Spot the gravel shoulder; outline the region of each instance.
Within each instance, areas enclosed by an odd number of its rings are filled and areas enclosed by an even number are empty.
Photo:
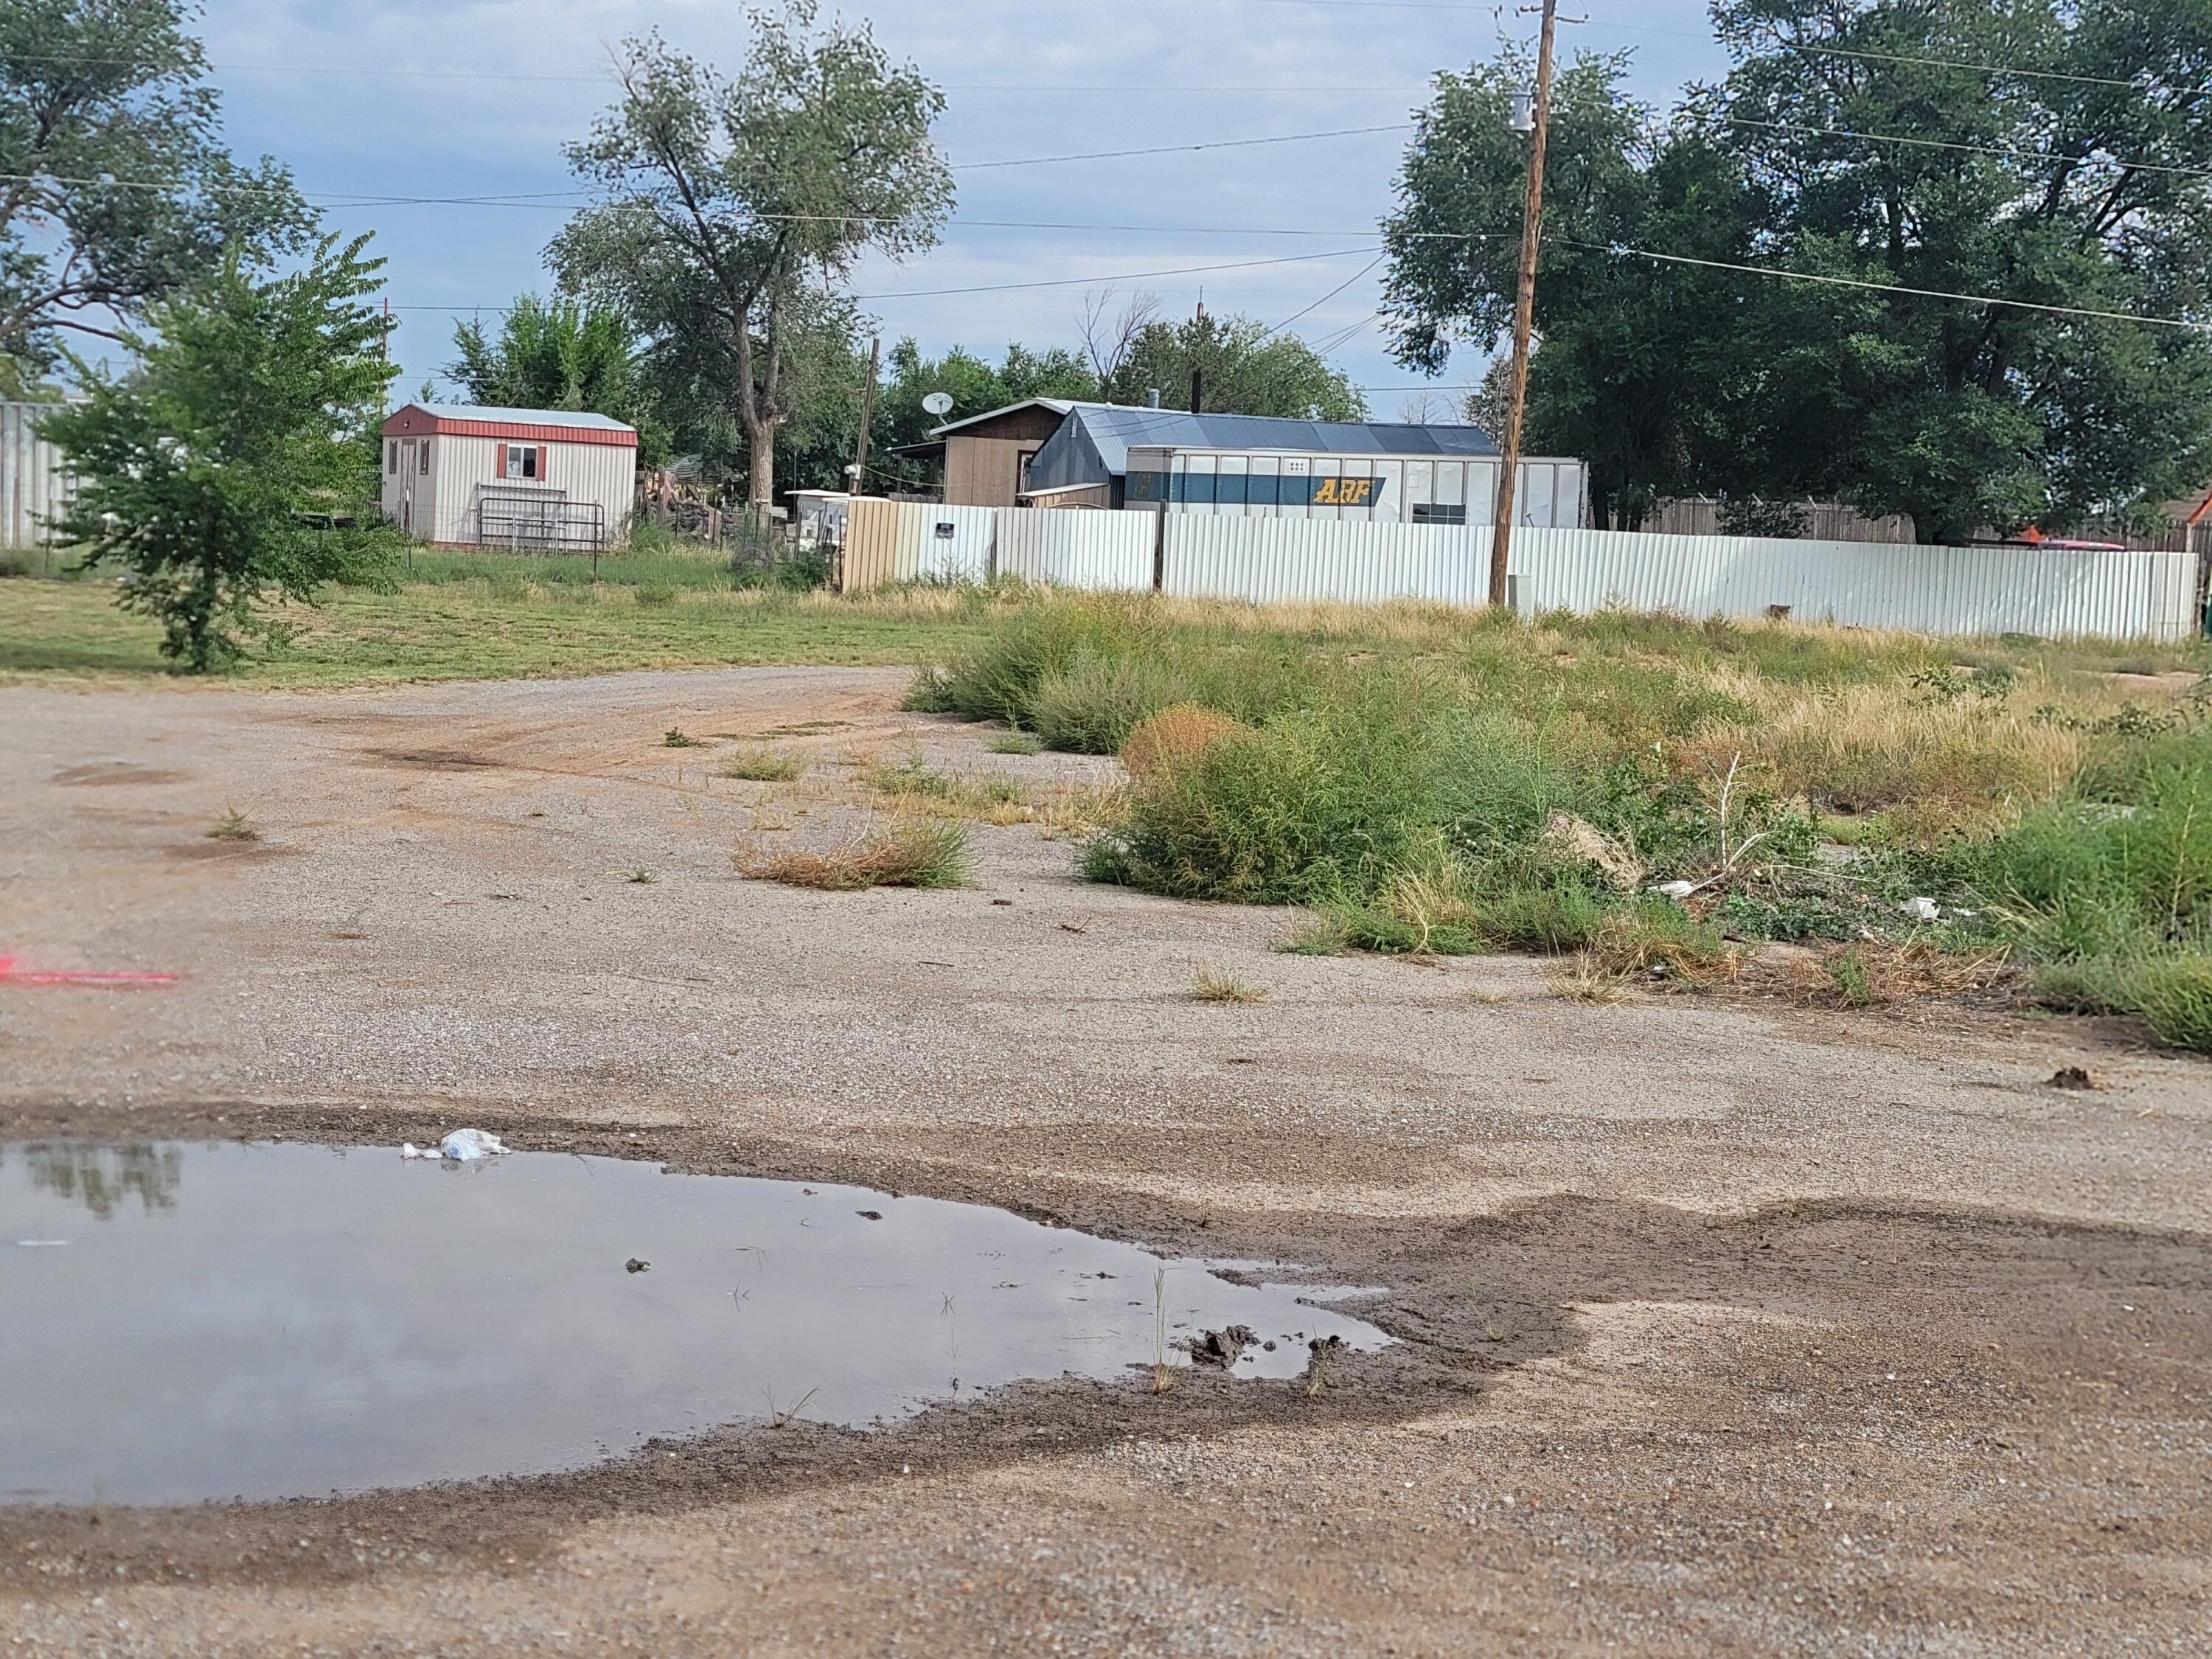
[[[981,1200],[1182,1252],[1291,1261],[1385,1292],[1358,1310],[1403,1340],[1328,1385],[1029,1386],[881,1433],[740,1431],[571,1476],[241,1510],[0,1514],[0,1641],[68,1652],[440,1651],[1298,1653],[1933,1651],[2194,1651],[2212,1620],[2212,1072],[2106,1026],[1943,1009],[1851,1016],[1692,997],[1595,1007],[1554,998],[1533,963],[1282,957],[1283,913],[1171,902],[1082,882],[1069,841],[1034,825],[979,828],[976,884],[944,892],[809,893],[740,878],[738,847],[835,844],[872,820],[855,770],[869,758],[1016,775],[1041,788],[1111,780],[1111,763],[986,753],[980,730],[897,711],[901,670],[741,669],[308,696],[0,689],[0,951],[41,967],[174,970],[173,990],[112,994],[0,986],[0,1135],[282,1136],[388,1145],[477,1121],[514,1143]],[[739,738],[806,752],[804,779],[767,786],[715,775]],[[1262,1004],[1205,1005],[1188,994],[1201,965],[1267,988]],[[226,843],[204,832],[234,807],[263,839]],[[2066,1065],[2093,1072],[2093,1091],[2046,1086]]]

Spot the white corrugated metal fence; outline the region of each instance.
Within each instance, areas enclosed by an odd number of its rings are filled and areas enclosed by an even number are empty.
[[[48,544],[48,526],[65,508],[74,487],[56,447],[36,436],[36,422],[56,408],[55,404],[0,401],[0,547],[19,549],[41,548]]]

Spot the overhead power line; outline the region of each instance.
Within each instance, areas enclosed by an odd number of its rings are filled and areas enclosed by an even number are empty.
[[[1141,271],[963,286],[928,290],[898,290],[851,295],[856,301],[930,297],[1140,281],[1160,277],[1311,262],[1382,252],[1372,245],[1328,252],[1285,256]],[[394,312],[419,311],[450,313],[477,312],[502,313],[513,308],[506,304],[436,306],[408,304],[392,306]]]
[[[1589,243],[1562,239],[1564,244],[1589,251],[1636,257],[1663,263],[1714,269],[1810,283],[2009,307],[2052,314],[2129,322],[2212,333],[2212,322],[2014,299],[2003,296],[1938,289],[1674,254],[1614,244]]]
[[[1726,115],[1721,118],[1726,125],[1779,132],[1989,155],[2055,164],[2091,165],[2199,179],[2212,179],[2212,170],[2173,166],[2126,157],[2096,155],[2069,156],[2045,150],[1984,145],[1907,135],[1869,132],[1849,129],[1809,126]]]
[[[953,170],[975,170],[1070,161],[1173,154],[1248,147],[1410,130],[1412,123],[1402,122],[1245,138],[1135,148],[1008,160],[951,164]]]

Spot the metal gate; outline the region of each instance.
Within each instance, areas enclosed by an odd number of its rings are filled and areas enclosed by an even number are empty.
[[[519,550],[592,550],[605,547],[605,528],[601,505],[593,501],[571,501],[564,491],[486,488],[480,492],[477,506],[478,544]]]

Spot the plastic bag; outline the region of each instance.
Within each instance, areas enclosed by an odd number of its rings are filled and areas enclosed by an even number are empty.
[[[477,1161],[504,1154],[507,1151],[495,1135],[478,1128],[469,1127],[453,1131],[446,1135],[435,1148],[418,1147],[410,1142],[404,1143],[400,1152],[403,1158],[440,1158],[459,1162]]]

